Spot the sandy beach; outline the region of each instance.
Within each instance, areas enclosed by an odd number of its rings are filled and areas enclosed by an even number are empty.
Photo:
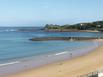
[[[92,52],[90,52],[90,53],[83,56],[77,57],[70,60],[63,61],[51,64],[46,65],[41,67],[29,70],[24,70],[26,71],[15,73],[17,74],[13,74],[9,76],[6,77],[76,77],[81,75],[86,74],[90,72],[91,72],[103,69],[103,46],[101,46],[99,47]],[[102,40],[98,40],[101,42],[102,42]]]

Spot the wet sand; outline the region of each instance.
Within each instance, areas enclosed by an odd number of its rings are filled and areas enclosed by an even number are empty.
[[[87,73],[103,69],[103,46],[101,46],[99,47],[88,54],[78,57],[74,58],[70,60],[62,61],[56,63],[50,64],[37,68],[29,70],[24,70],[26,71],[16,73],[9,76],[5,76],[8,77],[76,77],[80,75],[87,74]],[[102,42],[102,40],[98,40],[101,42]]]

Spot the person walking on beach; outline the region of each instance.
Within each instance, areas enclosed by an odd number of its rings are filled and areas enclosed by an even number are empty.
[[[70,58],[72,58],[72,53],[70,53]]]

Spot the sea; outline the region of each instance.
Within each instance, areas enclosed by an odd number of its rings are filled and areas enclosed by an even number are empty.
[[[35,67],[40,66],[44,64],[48,64],[49,63],[58,61],[73,58],[71,57],[82,55],[85,53],[87,53],[92,50],[99,46],[101,43],[93,41],[62,41],[58,40],[48,41],[30,41],[29,39],[36,37],[64,37],[62,36],[69,37],[98,37],[98,38],[103,36],[103,34],[102,33],[94,32],[90,33],[92,32],[48,32],[41,30],[44,28],[42,27],[0,27],[0,72],[1,76],[5,72],[6,74],[14,72],[14,68],[17,71],[19,71],[23,69],[26,69]],[[13,71],[10,72],[11,68]],[[26,68],[23,67],[26,66]],[[18,66],[18,70],[17,68]]]

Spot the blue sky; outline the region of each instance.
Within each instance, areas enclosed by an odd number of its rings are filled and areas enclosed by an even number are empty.
[[[88,22],[100,20],[103,20],[103,0],[0,0],[0,26],[41,26],[47,24],[53,23],[54,24],[72,24],[80,22]]]

